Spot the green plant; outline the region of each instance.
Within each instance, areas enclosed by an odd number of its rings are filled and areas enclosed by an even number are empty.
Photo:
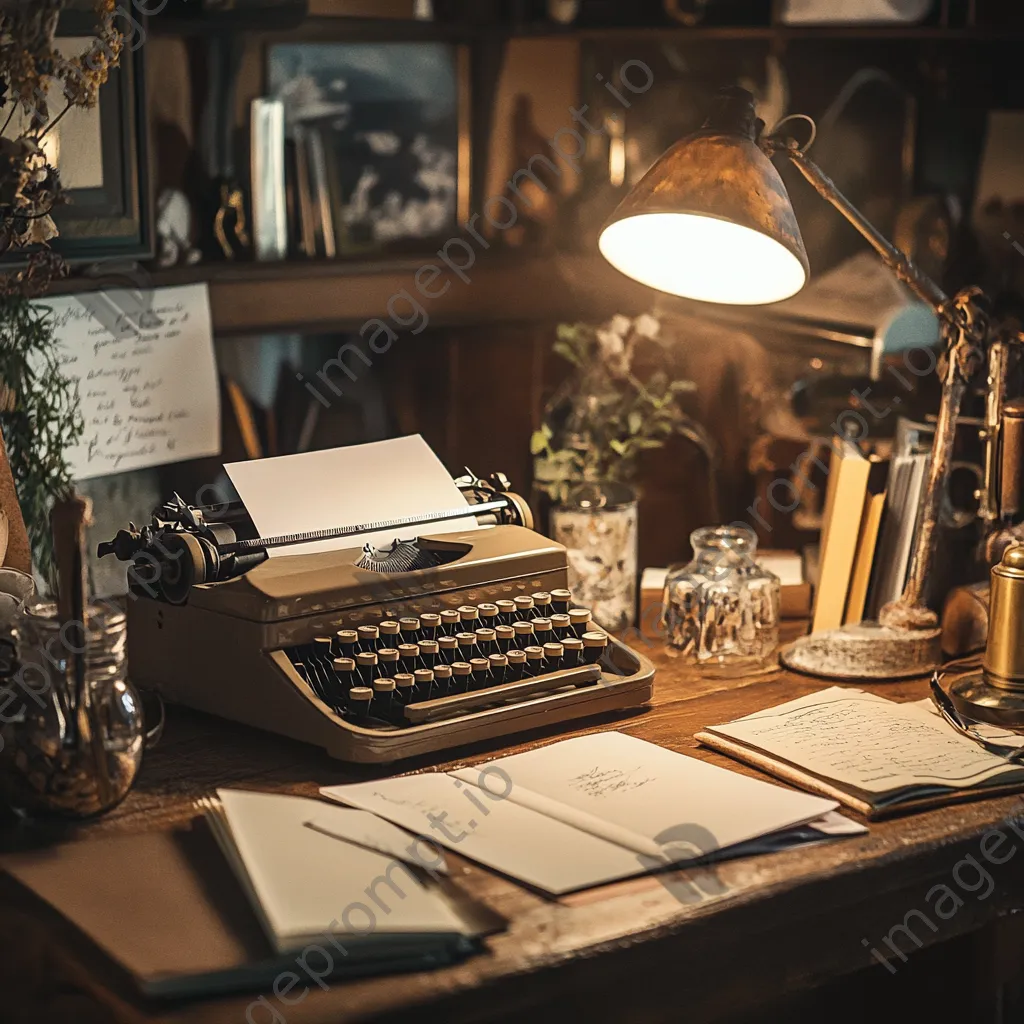
[[[645,340],[657,343],[661,324],[647,313],[633,320],[619,315],[600,327],[582,323],[558,326],[554,351],[577,369],[551,402],[544,423],[531,437],[535,484],[555,502],[564,502],[573,486],[581,482],[613,481],[632,482],[636,476],[640,453],[662,447],[670,436],[685,435],[698,444],[713,463],[713,450],[704,430],[682,411],[678,399],[696,387],[691,381],[672,379],[661,369],[641,381],[632,370],[637,348]]]
[[[52,559],[52,541],[47,520],[52,501],[73,488],[66,452],[83,434],[83,423],[79,408],[77,383],[64,376],[57,356],[51,310],[20,293],[0,296],[0,424],[32,548],[35,564],[43,579],[48,578]]]

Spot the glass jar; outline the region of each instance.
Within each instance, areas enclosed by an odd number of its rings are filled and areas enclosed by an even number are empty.
[[[690,535],[694,558],[688,565],[671,567],[667,576],[663,602],[663,621],[669,646],[703,669],[717,675],[736,675],[772,665],[779,638],[781,588],[779,578],[755,562],[757,539],[751,528],[741,525],[699,528]]]
[[[40,601],[26,605],[16,618],[17,668],[6,692],[0,717],[0,793],[7,805],[24,814],[52,813],[85,818],[111,809],[128,793],[139,771],[146,739],[143,714],[138,695],[126,677],[126,614],[116,607],[89,606],[84,644],[80,628],[62,627],[54,602]],[[83,648],[84,687],[76,686],[75,653]]]
[[[633,489],[622,483],[580,484],[570,492],[567,502],[552,509],[550,518],[552,538],[567,548],[569,585],[575,604],[591,609],[594,620],[609,631],[619,631],[633,624],[635,619],[638,556],[637,499]]]

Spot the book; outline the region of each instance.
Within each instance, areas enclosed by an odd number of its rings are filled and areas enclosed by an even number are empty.
[[[285,123],[284,102],[279,99],[259,98],[251,102],[251,148],[252,210],[254,254],[258,260],[284,260],[287,255],[287,206],[285,176]]]
[[[885,605],[898,599],[902,593],[908,573],[920,517],[921,505],[930,464],[930,455],[917,453],[895,456],[890,465],[876,564],[869,588],[867,611],[875,619]]]
[[[312,197],[316,218],[319,224],[324,256],[334,258],[337,253],[334,222],[323,133],[319,125],[312,125],[307,130],[309,167],[310,165]]]
[[[293,129],[295,156],[295,189],[297,197],[298,215],[302,251],[307,258],[314,258],[318,255],[317,246],[317,227],[319,223],[313,197],[309,153],[309,142],[306,128],[300,123],[296,123]]]
[[[618,732],[604,732],[558,742],[471,768],[323,788],[322,796],[373,813],[542,891],[558,895],[698,860],[717,859],[860,832],[863,828],[836,813],[837,801],[799,793],[733,772]]]
[[[840,627],[843,622],[863,512],[871,464],[854,442],[845,438],[835,438],[831,455],[822,530],[819,576],[815,597],[812,633]]]
[[[805,789],[830,797],[872,819],[1024,788],[1024,767],[983,749],[919,703],[898,703],[864,691],[835,686],[724,724],[708,727],[696,735],[697,741]]]
[[[479,949],[479,938],[504,927],[501,917],[465,896],[448,880],[444,863],[433,864],[429,874],[419,867],[395,868],[409,856],[411,837],[376,817],[304,798],[223,790],[193,829],[89,839],[2,858],[3,870],[110,958],[145,996],[178,998],[266,988],[285,970],[309,971],[303,981],[412,969],[429,969],[464,958]],[[336,925],[356,903],[378,911],[371,930],[364,914],[350,915],[351,929]],[[323,829],[311,829],[307,819],[321,817]],[[313,949],[307,961],[297,950]]]
[[[866,491],[844,620],[844,624],[858,623],[864,618],[869,586],[877,549],[885,503],[885,488],[889,465],[888,461],[871,458]]]

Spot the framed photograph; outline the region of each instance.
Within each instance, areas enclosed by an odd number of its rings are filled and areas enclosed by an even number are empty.
[[[95,109],[71,108],[42,139],[52,164],[58,168],[70,201],[57,207],[52,215],[60,233],[51,246],[74,265],[109,259],[147,259],[153,255],[146,115],[142,61],[143,47],[132,50],[125,46],[119,65],[101,88]],[[67,59],[81,54],[91,44],[94,19],[91,14],[69,11],[61,15],[55,42],[60,54]],[[52,121],[65,105],[60,84],[51,82],[47,99]],[[24,128],[20,114],[12,119],[4,134],[15,138]]]
[[[445,41],[348,41],[271,43],[267,51],[267,93],[284,102],[288,161],[290,231],[294,245],[308,256],[353,258],[424,251],[458,230],[458,223],[468,216],[470,172],[468,52],[465,46]]]

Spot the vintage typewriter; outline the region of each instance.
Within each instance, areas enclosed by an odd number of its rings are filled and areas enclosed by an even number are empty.
[[[128,657],[132,681],[181,704],[321,746],[334,757],[357,762],[387,762],[645,703],[652,696],[652,663],[591,623],[588,610],[571,607],[565,548],[533,532],[529,508],[499,473],[486,480],[468,474],[455,480],[470,504],[417,517],[261,539],[243,505],[236,503],[216,509],[189,506],[178,497],[155,511],[150,525],[123,531],[97,550],[129,562]],[[390,546],[268,557],[267,550],[391,529],[397,538]],[[414,537],[412,528],[474,516],[486,528]]]

